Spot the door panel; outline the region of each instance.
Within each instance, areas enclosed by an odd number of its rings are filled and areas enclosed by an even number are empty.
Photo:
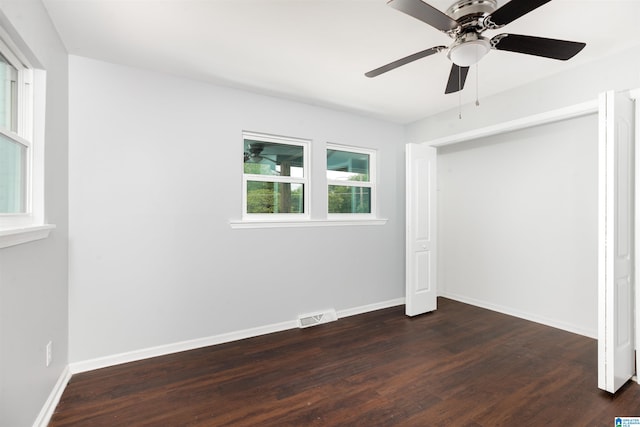
[[[599,119],[599,224],[598,299],[598,387],[613,394],[635,374],[635,357],[633,340],[634,330],[632,266],[633,204],[633,169],[632,164],[634,144],[633,119],[633,103],[627,95],[607,92],[600,96]]]
[[[407,223],[406,246],[406,314],[412,316],[435,310],[437,305],[436,274],[436,234],[435,230],[436,222],[436,162],[437,152],[435,148],[422,144],[408,144],[406,151],[406,174],[407,194],[406,219]]]

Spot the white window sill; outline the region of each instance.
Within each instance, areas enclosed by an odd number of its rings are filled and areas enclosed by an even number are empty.
[[[18,228],[6,229],[0,229],[0,249],[46,238],[48,237],[50,233],[56,226],[52,224],[45,224],[43,225],[37,225]]]
[[[231,228],[238,229],[261,228],[277,228],[300,227],[321,227],[344,226],[360,226],[385,225],[388,220],[386,219],[338,219],[335,220],[329,219],[327,220],[299,220],[295,221],[275,220],[248,220],[230,221]]]

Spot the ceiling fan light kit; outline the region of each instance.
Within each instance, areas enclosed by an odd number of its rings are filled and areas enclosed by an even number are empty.
[[[483,38],[476,38],[477,39],[456,41],[449,49],[447,56],[454,64],[463,67],[467,67],[477,63],[483,57],[488,53],[491,48],[490,42]],[[474,34],[473,33],[469,33],[470,35]]]
[[[499,8],[496,0],[459,0],[450,6],[445,13],[421,0],[391,0],[387,3],[392,7],[413,17],[435,28],[453,38],[453,43],[448,46],[436,46],[400,59],[365,73],[366,77],[374,77],[427,56],[447,50],[447,57],[453,62],[445,92],[445,94],[462,91],[470,65],[478,63],[491,50],[502,50],[560,60],[568,60],[581,51],[586,45],[585,43],[514,34],[503,33],[489,39],[482,36],[483,31],[499,29],[552,0],[511,0]]]

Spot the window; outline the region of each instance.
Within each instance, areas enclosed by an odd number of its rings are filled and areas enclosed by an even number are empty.
[[[335,215],[368,214],[372,217],[375,213],[375,151],[371,150],[333,145],[329,144],[327,149],[326,166],[327,175],[328,215]]]
[[[243,215],[245,219],[263,219],[290,218],[305,219],[309,218],[308,205],[309,186],[308,181],[309,172],[308,163],[308,141],[305,140],[244,132],[243,137],[244,146],[243,171]]]
[[[0,27],[0,248],[47,237],[50,230],[55,227],[44,223],[44,123],[46,84],[46,71],[31,68],[27,57],[34,58],[23,43],[21,51],[6,31]]]
[[[242,220],[230,220],[231,228],[254,228],[384,225],[388,220],[376,217],[376,150],[331,144],[326,144],[326,157],[317,155],[312,172],[310,156],[311,141],[292,137],[284,137],[243,131]],[[319,206],[323,206],[322,201],[327,200],[327,210],[310,212],[310,201]],[[311,187],[314,182],[323,182],[318,186]]]
[[[0,214],[23,214],[27,212],[28,173],[27,172],[30,143],[28,139],[31,135],[28,128],[30,121],[28,115],[32,103],[29,96],[30,70],[23,65],[4,44],[0,44]]]

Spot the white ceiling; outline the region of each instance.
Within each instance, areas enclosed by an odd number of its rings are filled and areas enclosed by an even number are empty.
[[[69,53],[126,65],[156,70],[189,78],[228,85],[314,104],[347,110],[400,123],[406,123],[458,106],[459,94],[444,95],[444,90],[451,66],[444,52],[412,63],[372,79],[364,77],[365,72],[410,54],[438,45],[448,45],[451,41],[447,36],[424,23],[386,5],[385,0],[43,0]],[[505,32],[586,42],[588,47],[568,62],[493,50],[479,63],[479,92],[481,98],[575,67],[640,43],[638,32],[640,0],[554,0],[497,31],[486,31],[486,37]],[[461,102],[475,101],[476,77],[472,67]],[[445,12],[453,0],[429,0],[431,5]]]

